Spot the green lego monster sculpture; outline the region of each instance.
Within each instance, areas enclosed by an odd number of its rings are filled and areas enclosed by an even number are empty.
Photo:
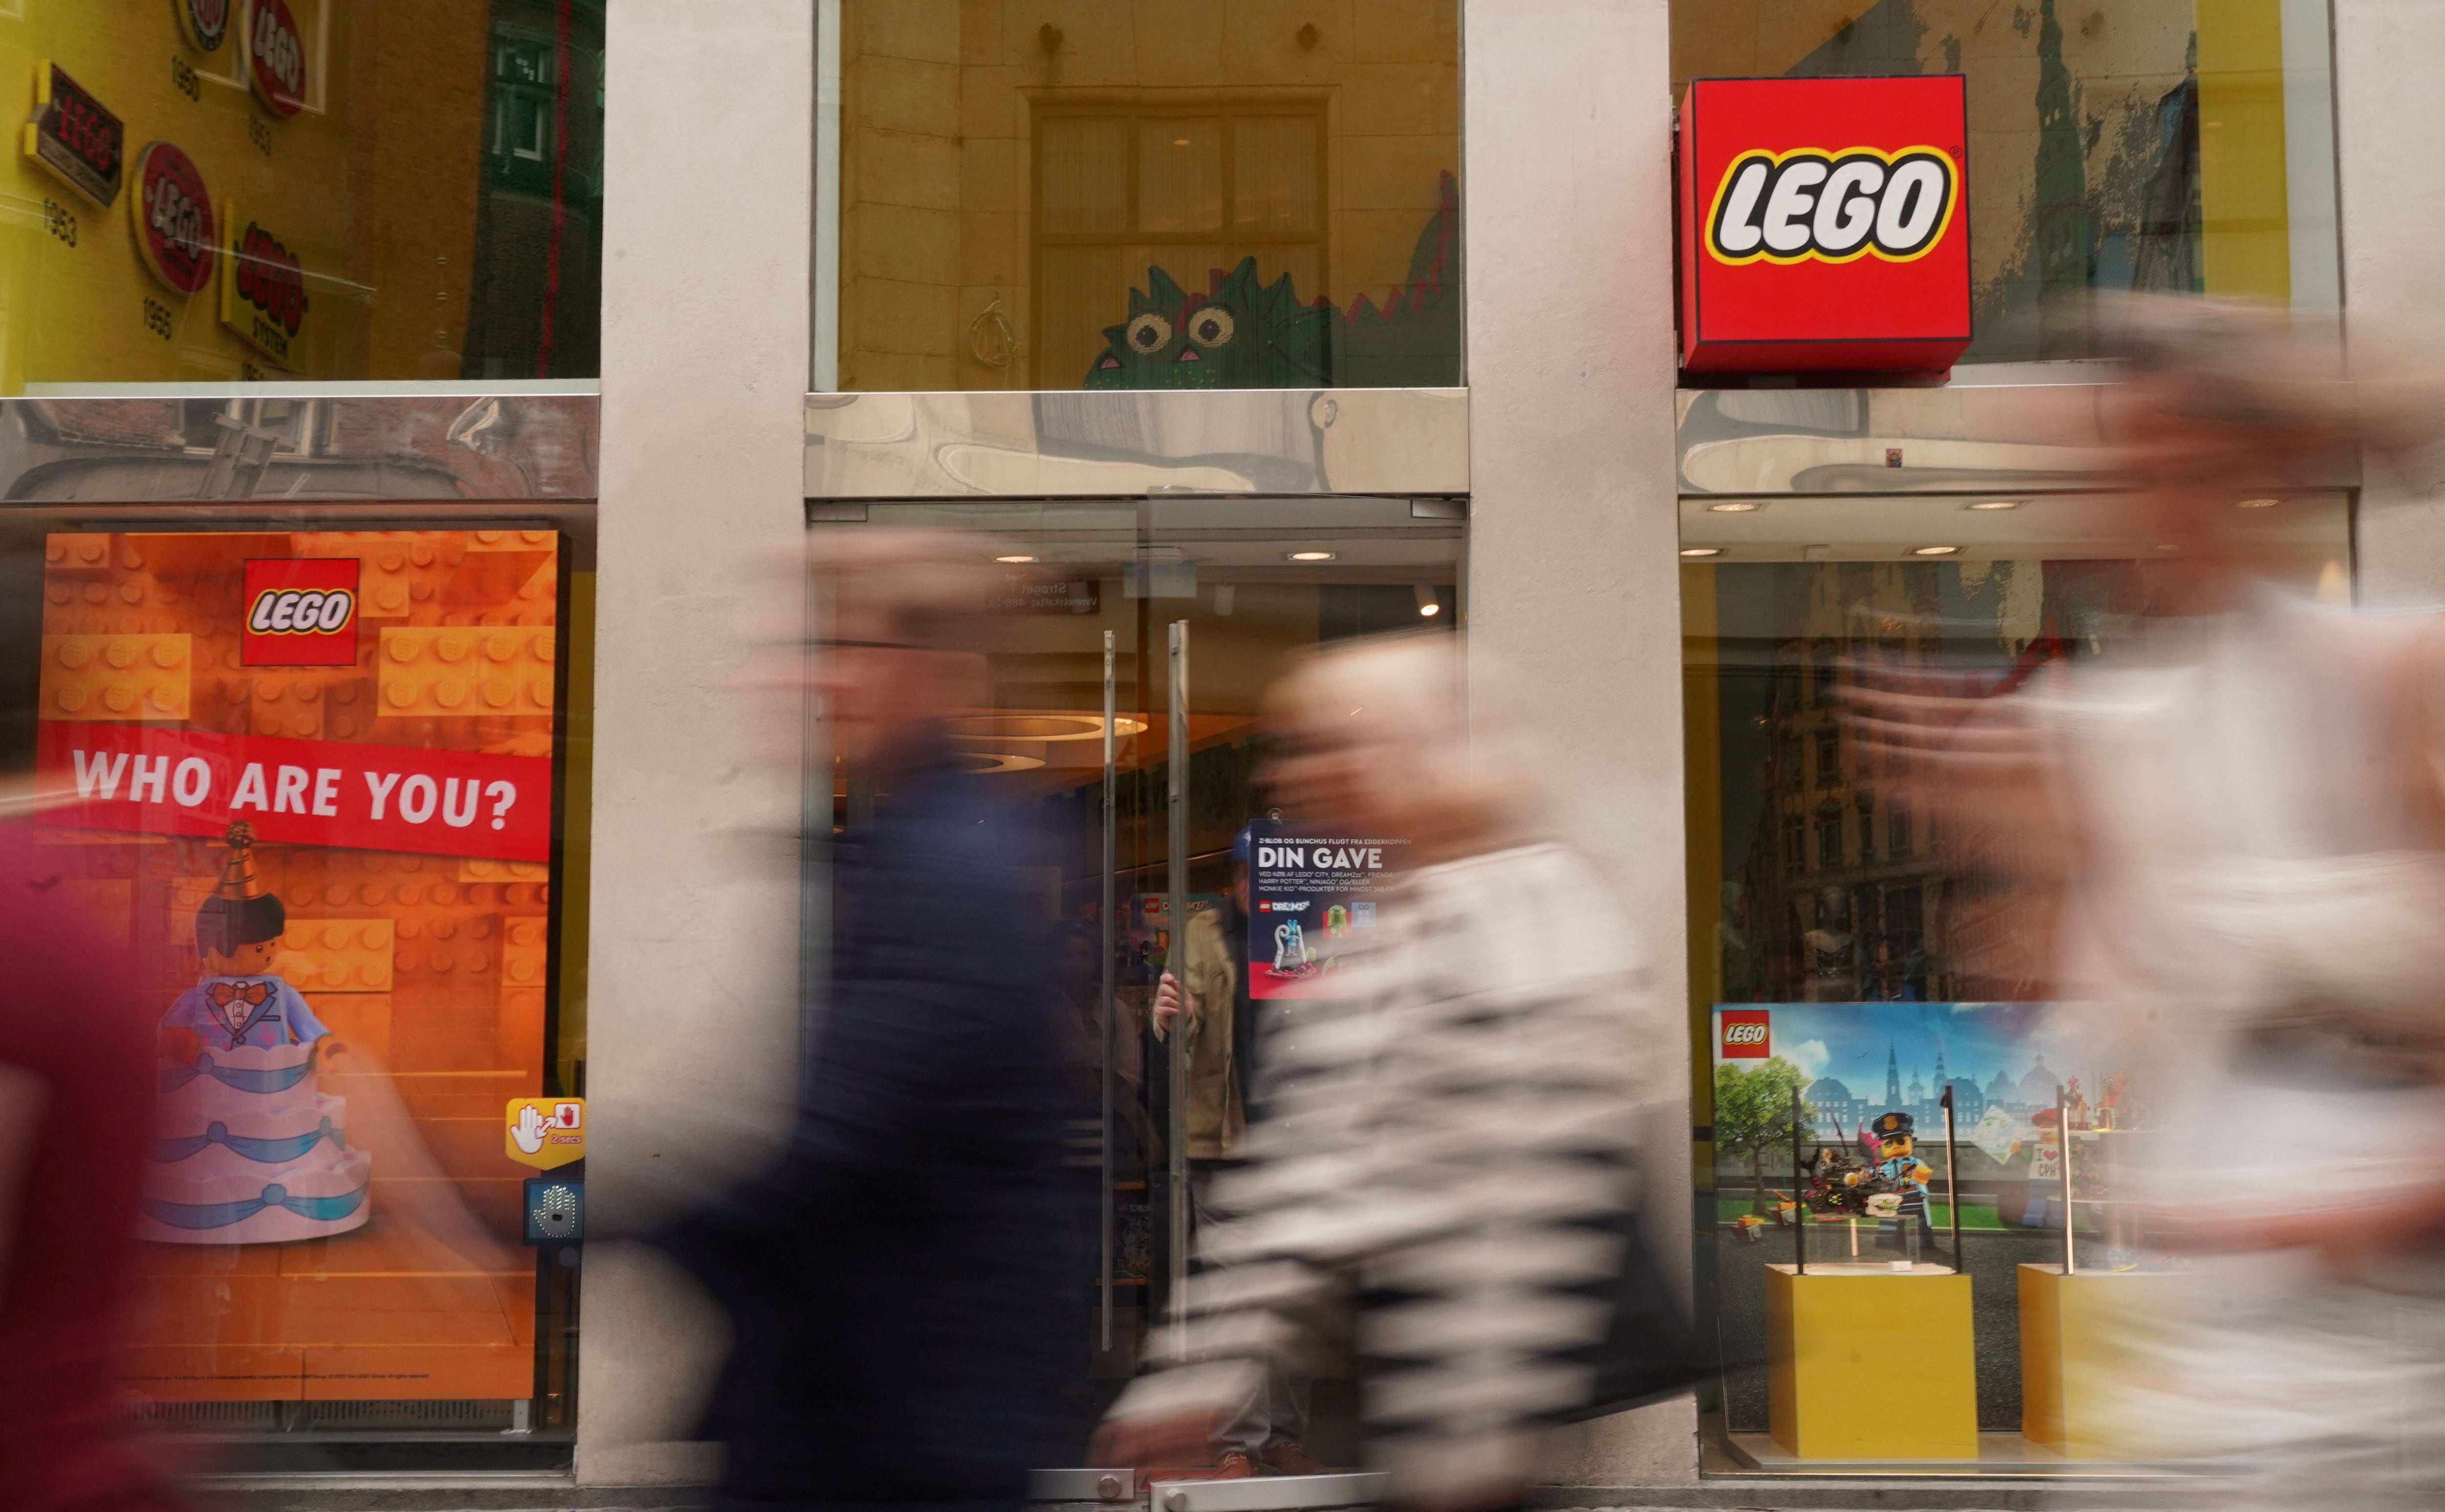
[[[1288,273],[1260,284],[1255,256],[1245,257],[1227,273],[1212,269],[1204,294],[1189,294],[1164,268],[1150,266],[1145,290],[1131,288],[1127,321],[1104,329],[1108,344],[1086,374],[1085,388],[1103,389],[1444,386],[1459,382],[1460,320],[1457,270],[1457,191],[1449,173],[1441,175],[1441,203],[1416,243],[1408,279],[1379,306],[1362,294],[1344,312],[1323,299],[1302,304]]]

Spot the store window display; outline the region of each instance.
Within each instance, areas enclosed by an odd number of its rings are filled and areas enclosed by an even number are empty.
[[[1674,0],[1671,65],[1676,97],[1689,79],[1960,74],[1967,79],[1969,122],[1966,190],[1971,234],[1974,339],[1965,362],[2093,358],[2086,302],[2092,290],[2208,292],[2333,312],[2341,304],[2327,8],[2324,1],[2048,0],[2000,8],[1984,0],[1877,0],[1863,4],[1775,4],[1765,0]]]
[[[557,966],[568,921],[554,903],[567,685],[565,537],[549,527],[339,529],[256,523],[210,531],[56,530],[39,536],[39,651],[29,757],[50,802],[33,836],[35,861],[152,987],[159,1115],[142,1182],[138,1324],[125,1388],[150,1421],[181,1432],[278,1431],[301,1444],[447,1431],[509,1445],[530,1464],[567,1455],[584,1168],[554,1161],[567,1212],[530,1220],[532,1165],[513,1153],[521,1101],[538,1097],[570,1135],[583,1129],[583,1001]]]
[[[358,0],[166,0],[127,8],[19,7],[0,17],[0,84],[15,88],[24,143],[0,175],[27,213],[0,243],[0,394],[90,391],[88,385],[258,381],[590,379],[597,374],[603,92],[601,0],[451,0],[408,11]]]
[[[840,0],[819,99],[838,98],[818,127],[817,294],[812,386],[819,390],[1109,389],[1440,386],[1461,382],[1459,12],[1453,0],[1343,0],[1296,12],[1247,0],[999,0],[952,8]]]

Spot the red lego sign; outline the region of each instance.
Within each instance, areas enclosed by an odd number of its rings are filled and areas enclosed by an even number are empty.
[[[1769,1009],[1725,1009],[1718,1010],[1721,1058],[1726,1059],[1764,1059],[1772,1054]]]
[[[308,558],[301,559],[250,559],[245,562],[241,656],[244,666],[352,666],[358,655],[357,617],[361,564],[358,559]]]
[[[1679,143],[1682,367],[1691,373],[1928,372],[1949,369],[1970,341],[1970,267],[1966,194],[1966,87],[1961,75],[1692,81],[1682,103]]]

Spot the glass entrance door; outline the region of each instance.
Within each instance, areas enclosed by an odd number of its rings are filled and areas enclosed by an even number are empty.
[[[1456,500],[1155,498],[1143,500],[816,505],[810,556],[819,563],[839,531],[938,529],[1011,567],[1007,630],[992,657],[988,701],[952,722],[956,760],[999,796],[1034,806],[1055,840],[1039,880],[1044,922],[1055,931],[1074,1109],[1071,1160],[1094,1194],[1073,1277],[1087,1315],[1073,1386],[1081,1435],[1137,1368],[1171,1290],[1186,1273],[1204,1184],[1238,1158],[1255,1086],[1246,1073],[1260,1031],[1246,991],[1243,869],[1234,861],[1234,839],[1270,811],[1261,785],[1259,718],[1265,690],[1294,656],[1324,643],[1384,632],[1452,630],[1463,618],[1465,508]],[[1237,990],[1187,1037],[1158,1033],[1150,1013],[1159,975],[1219,938],[1232,954]],[[1346,1464],[1353,1449],[1347,1369],[1317,1380],[1305,1442],[1317,1456]],[[853,835],[891,796],[871,774],[831,761],[832,831]]]

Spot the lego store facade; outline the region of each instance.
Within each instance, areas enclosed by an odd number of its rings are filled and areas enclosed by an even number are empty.
[[[2418,208],[2445,197],[2444,112],[2405,60],[2445,46],[2445,17],[2404,0],[136,0],[100,9],[0,3],[0,79],[24,92],[0,252],[0,565],[28,651],[8,737],[50,789],[38,851],[160,994],[163,1124],[148,1180],[129,1409],[278,1496],[349,1484],[438,1507],[481,1484],[548,1504],[688,1503],[717,1463],[689,1419],[721,1350],[720,1321],[620,1232],[751,1168],[785,1125],[824,972],[829,847],[889,796],[831,755],[818,711],[750,676],[752,586],[878,526],[931,525],[1038,566],[961,757],[1064,826],[1043,900],[1137,1015],[1177,912],[1206,908],[1250,820],[1259,699],[1284,655],[1344,636],[1465,625],[1555,761],[1653,968],[1636,1004],[1689,1083],[1651,1220],[1726,1364],[1694,1394],[1576,1427],[1551,1472],[1566,1502],[1692,1505],[1834,1498],[1861,1476],[2056,1481],[2140,1473],[2081,1400],[2101,1282],[2148,1271],[2108,1222],[2097,1173],[2147,1122],[2118,1074],[2049,1026],[2009,901],[1963,875],[1834,717],[1834,662],[1868,641],[1916,664],[2002,673],[2101,635],[2156,548],[2117,508],[2083,311],[2095,290],[2207,291],[2331,312],[2417,312],[2444,267]],[[1100,1193],[1075,1393],[1088,1408],[1126,1381],[1178,1276],[1184,1169],[1131,1132],[1167,1116],[1160,1050],[1100,1060],[1110,1116],[1081,1138]],[[2338,602],[2419,603],[2445,592],[2445,529],[2417,485],[2348,463],[2258,509],[2303,591]],[[1899,1205],[1794,1223],[1791,1196],[1821,1161],[1929,1171]],[[1318,1378],[1309,1448],[1353,1454],[1354,1380]],[[1902,1341],[1906,1414],[1828,1362]],[[1046,1476],[1044,1499],[1119,1505],[1148,1495],[1126,1472]],[[1351,1505],[1363,1482],[1246,1490],[1231,1507]]]

